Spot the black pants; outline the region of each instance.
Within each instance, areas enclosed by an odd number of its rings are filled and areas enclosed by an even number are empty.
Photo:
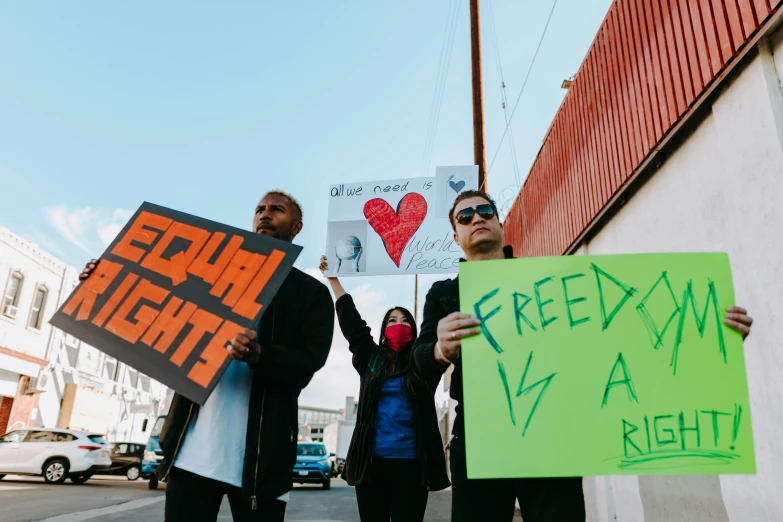
[[[464,437],[453,438],[450,446],[451,450],[450,460],[452,479],[452,522],[512,522],[515,509],[515,498],[519,501],[523,522],[584,522],[586,518],[581,478],[548,478],[467,480],[467,475]]]
[[[228,496],[234,522],[284,522],[286,502],[275,500],[257,504],[257,509],[253,510],[249,499],[241,497],[241,489],[176,468],[171,469],[166,489],[165,522],[213,522],[217,520],[223,497]]]
[[[356,493],[361,522],[419,522],[423,521],[428,498],[428,489],[420,485],[419,465],[415,459],[392,459],[374,458],[372,468],[372,480],[368,483],[356,486]]]

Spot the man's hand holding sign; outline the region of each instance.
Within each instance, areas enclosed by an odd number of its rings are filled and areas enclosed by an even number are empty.
[[[261,356],[261,347],[257,340],[257,333],[253,330],[247,329],[237,335],[229,344],[229,355],[234,359],[252,365],[258,364]]]
[[[480,323],[476,317],[470,314],[455,312],[440,320],[437,327],[437,342],[435,346],[435,355],[443,364],[451,364],[461,356],[462,340],[476,335],[481,334]]]

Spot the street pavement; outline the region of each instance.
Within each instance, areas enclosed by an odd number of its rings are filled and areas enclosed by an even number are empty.
[[[0,482],[0,522],[27,522],[32,521],[53,522],[109,521],[114,522],[163,521],[165,487],[163,483],[157,491],[149,490],[145,480],[131,482],[123,477],[94,477],[84,485],[73,485],[70,481],[58,486],[45,484],[42,478],[8,476]],[[286,515],[286,522],[359,522],[354,490],[341,480],[333,480],[332,489],[327,491],[318,486],[296,486],[292,492]],[[451,491],[444,491],[430,494],[425,522],[449,522]],[[225,499],[218,520],[228,522],[232,520],[228,503]],[[518,516],[514,521],[522,521]]]

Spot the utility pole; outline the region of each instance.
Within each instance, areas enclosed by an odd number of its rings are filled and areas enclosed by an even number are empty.
[[[481,57],[480,22],[479,0],[470,0],[470,22],[472,85],[473,125],[474,143],[474,164],[478,166],[478,186],[480,190],[488,191],[486,176],[486,158],[484,128],[483,92]],[[414,318],[418,323],[418,274],[415,278],[414,309]]]
[[[478,167],[478,185],[480,190],[487,191],[486,168],[486,159],[484,131],[483,89],[482,80],[480,23],[479,0],[470,0],[470,8],[472,83],[473,122],[474,140],[474,162]]]
[[[414,306],[414,320],[418,325],[418,286],[419,288],[418,279],[418,274],[416,274],[415,277],[415,283]]]

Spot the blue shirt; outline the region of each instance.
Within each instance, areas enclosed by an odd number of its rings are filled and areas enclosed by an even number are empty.
[[[245,363],[234,360],[194,419],[190,424],[174,463],[177,468],[236,487],[241,488],[244,463],[249,407],[253,376],[253,370]],[[278,499],[287,502],[288,492]]]
[[[412,407],[404,377],[400,376],[387,380],[382,387],[374,427],[373,456],[385,458],[416,459],[415,433]]]

